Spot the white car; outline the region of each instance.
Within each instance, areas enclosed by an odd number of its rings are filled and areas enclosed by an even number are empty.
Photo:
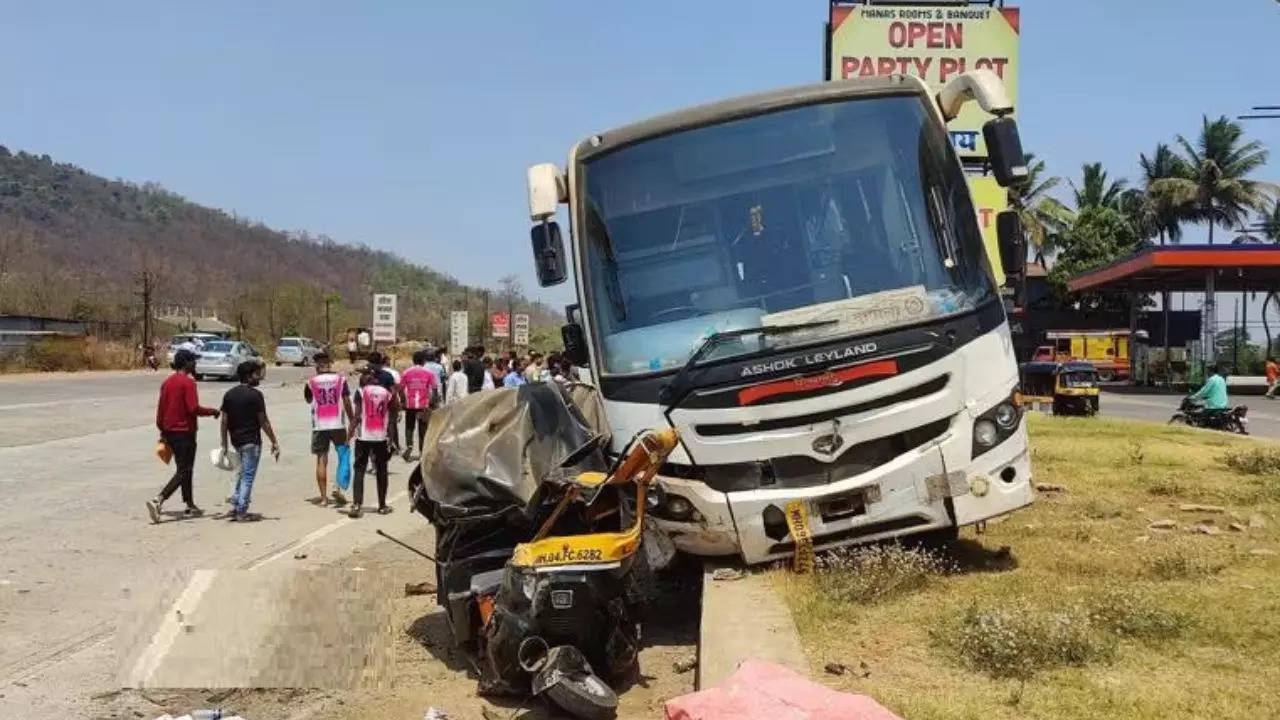
[[[197,359],[194,379],[201,380],[207,377],[214,377],[226,379],[235,379],[238,366],[243,362],[249,360],[261,361],[260,354],[249,343],[241,341],[219,340],[206,342]]]
[[[167,365],[172,366],[175,355],[179,347],[188,342],[190,342],[198,348],[208,341],[218,341],[224,339],[219,336],[211,333],[197,332],[190,332],[173,336],[169,344],[166,357]]]
[[[275,351],[275,364],[279,366],[286,363],[301,366],[305,366],[314,362],[314,357],[323,351],[322,347],[312,339],[304,337],[283,337],[279,341]]]

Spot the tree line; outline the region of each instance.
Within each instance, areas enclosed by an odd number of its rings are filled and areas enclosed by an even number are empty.
[[[1028,155],[1029,175],[1025,182],[1009,190],[1010,207],[1020,214],[1028,245],[1030,259],[1043,264],[1051,260],[1048,276],[1057,301],[1082,309],[1118,307],[1123,301],[1097,294],[1067,296],[1066,281],[1074,275],[1107,264],[1149,246],[1180,242],[1187,225],[1207,225],[1209,245],[1222,238],[1214,229],[1237,231],[1231,242],[1280,242],[1280,187],[1254,176],[1268,162],[1268,150],[1255,140],[1247,140],[1240,124],[1223,116],[1216,119],[1205,117],[1193,140],[1178,134],[1172,143],[1158,142],[1151,154],[1138,155],[1142,176],[1132,185],[1124,178],[1112,178],[1099,162],[1083,164],[1079,183],[1068,181],[1067,203],[1054,192],[1062,187],[1063,178],[1047,174],[1044,161]]]

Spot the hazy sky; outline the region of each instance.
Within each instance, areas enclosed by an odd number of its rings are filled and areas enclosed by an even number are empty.
[[[492,285],[503,274],[518,273],[532,289],[523,170],[539,160],[563,163],[568,147],[586,134],[677,107],[760,89],[820,80],[825,3],[819,0],[588,2],[388,2],[61,2],[3,2],[0,72],[6,92],[0,106],[0,143],[80,165],[104,176],[157,182],[199,203],[225,208],[280,229],[302,229],[394,251],[475,284]],[[1053,173],[1077,178],[1081,162],[1101,159],[1114,174],[1135,176],[1137,155],[1179,132],[1194,135],[1202,113],[1235,115],[1255,104],[1280,105],[1274,70],[1280,66],[1280,4],[1272,0],[1028,0],[1023,3],[1020,120],[1025,145],[1047,160]],[[1280,153],[1280,119],[1247,125],[1248,132]],[[543,297],[561,303],[571,292],[563,287]],[[1265,175],[1277,180],[1278,156]]]

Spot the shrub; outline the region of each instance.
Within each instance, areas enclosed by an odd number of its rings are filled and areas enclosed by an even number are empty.
[[[1216,574],[1225,568],[1227,563],[1220,557],[1197,547],[1183,544],[1177,544],[1156,551],[1144,557],[1143,562],[1148,574],[1159,580],[1169,580],[1192,579]]]
[[[922,550],[905,548],[899,545],[874,545],[836,550],[818,558],[816,577],[819,591],[838,601],[858,603],[875,603],[921,589],[935,577],[947,571],[949,566],[937,556]]]
[[[1222,459],[1226,466],[1239,472],[1255,475],[1280,475],[1280,448],[1264,446],[1242,450],[1229,451]]]
[[[1123,516],[1123,510],[1116,506],[1094,498],[1087,501],[1082,508],[1083,515],[1087,518],[1097,520],[1102,520],[1116,518]]]
[[[1159,606],[1149,594],[1130,587],[1113,587],[1105,589],[1086,604],[1090,622],[1099,628],[1118,636],[1151,642],[1176,638],[1182,636],[1194,622],[1190,614],[1165,609]]]
[[[1013,679],[1025,682],[1040,671],[1062,666],[1080,666],[1089,662],[1110,660],[1114,653],[1114,642],[1108,637],[1098,633],[1084,614],[1073,611],[1048,611],[1023,604],[1012,604],[1005,607],[986,609],[971,606],[955,621],[935,631],[934,637],[953,652],[964,665],[998,679]]]
[[[133,353],[124,345],[80,337],[48,337],[30,344],[23,353],[22,363],[7,364],[6,369],[19,371],[23,370],[44,372],[119,369],[127,369],[133,365]]]

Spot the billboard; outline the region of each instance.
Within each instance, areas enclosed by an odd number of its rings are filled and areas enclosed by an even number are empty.
[[[460,355],[464,348],[469,347],[468,329],[469,331],[468,312],[464,310],[459,311],[451,311],[450,316],[450,341],[449,348],[455,356]]]
[[[1004,271],[1001,263],[996,225],[996,214],[1008,208],[1008,194],[1006,189],[1000,186],[992,176],[974,176],[967,177],[969,187],[977,215],[983,241],[998,285],[1004,285]]]
[[[935,93],[954,75],[973,69],[989,69],[1002,78],[1011,99],[1017,108],[1019,34],[1020,22],[1019,9],[959,5],[941,6],[923,4],[886,6],[882,5],[831,6],[830,73],[832,79],[894,74],[909,74],[922,78]],[[948,126],[953,144],[961,157],[986,157],[986,152],[981,130],[983,123],[992,117],[970,102]]]
[[[513,334],[512,340],[514,345],[521,346],[527,346],[529,343],[529,337],[530,319],[528,314],[516,313],[513,317],[513,326],[512,330]]]
[[[491,327],[492,329],[491,336],[495,338],[506,338],[509,336],[510,322],[510,317],[508,313],[504,312],[496,312],[491,314]]]
[[[372,326],[374,342],[387,342],[394,343],[396,339],[397,311],[397,296],[393,294],[374,294],[374,314]]]

